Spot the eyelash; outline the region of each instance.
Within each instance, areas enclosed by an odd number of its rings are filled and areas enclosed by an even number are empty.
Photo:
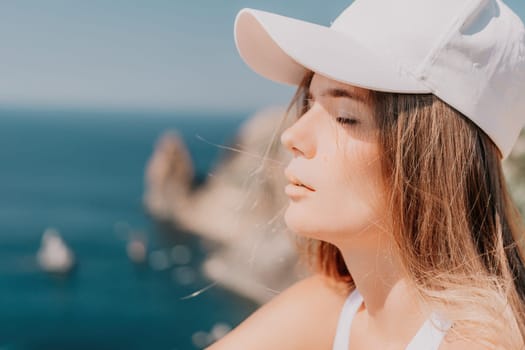
[[[337,117],[336,120],[339,123],[345,126],[354,125],[359,124],[359,121],[357,119],[353,118]],[[306,99],[306,106],[305,106],[303,114],[307,112],[311,107],[310,108],[310,103],[313,102],[313,99]]]
[[[339,123],[345,125],[355,125],[359,123],[359,121],[353,118],[349,118],[337,117],[336,120]]]

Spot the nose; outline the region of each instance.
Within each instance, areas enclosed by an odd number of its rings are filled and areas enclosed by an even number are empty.
[[[290,151],[291,151],[294,157],[301,155],[307,158],[312,158],[315,154],[315,144],[313,132],[313,125],[309,125],[306,118],[307,112],[286,129],[282,132],[280,139],[282,145]]]

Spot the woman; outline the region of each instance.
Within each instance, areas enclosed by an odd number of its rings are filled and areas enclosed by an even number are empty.
[[[259,74],[276,81],[299,85],[291,105],[299,104],[298,115],[279,140],[294,155],[284,172],[290,182],[285,190],[290,199],[284,218],[289,229],[299,237],[303,252],[316,273],[279,294],[209,349],[464,349],[524,349],[525,321],[525,248],[523,223],[506,187],[500,161],[509,154],[525,121],[525,31],[519,18],[500,0],[357,0],[340,14],[329,28],[257,10],[245,9],[238,14],[235,26],[236,43],[243,60]]]

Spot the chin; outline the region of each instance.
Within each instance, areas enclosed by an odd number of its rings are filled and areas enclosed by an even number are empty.
[[[296,235],[304,238],[308,238],[320,240],[326,240],[326,236],[322,227],[318,227],[319,222],[315,222],[309,221],[316,216],[309,215],[305,215],[304,212],[300,213],[295,212],[289,208],[284,215],[284,221],[287,227],[292,233]]]
[[[305,213],[304,208],[300,208],[291,203],[284,214],[284,221],[290,232],[300,237],[314,239],[334,244],[347,240],[352,237],[359,241],[370,238],[370,231],[375,232],[376,225],[370,224],[378,220],[371,220],[348,221],[342,222],[335,217],[323,217],[318,214]]]

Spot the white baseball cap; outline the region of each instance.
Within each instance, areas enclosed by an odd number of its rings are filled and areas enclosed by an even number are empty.
[[[525,28],[519,17],[500,0],[356,0],[341,13],[328,27],[260,10],[244,8],[236,16],[234,30],[235,42],[241,57],[254,71],[271,80],[298,86],[307,69],[337,81],[372,90],[403,93],[433,93],[469,118],[491,137],[505,158],[509,155],[525,122]]]

